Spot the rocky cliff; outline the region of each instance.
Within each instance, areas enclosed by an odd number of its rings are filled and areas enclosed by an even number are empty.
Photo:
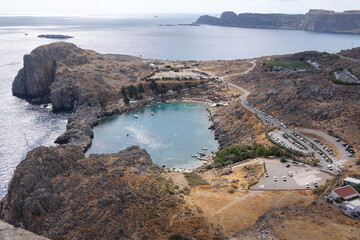
[[[18,165],[9,187],[8,193],[1,203],[0,218],[16,226],[22,226],[26,229],[53,239],[167,239],[171,235],[180,233],[185,237],[193,237],[197,239],[213,239],[214,235],[209,232],[209,227],[204,220],[185,208],[182,199],[177,195],[172,182],[161,177],[161,169],[153,164],[146,151],[134,146],[115,154],[105,155],[91,155],[85,158],[80,147],[61,147],[55,148],[39,147],[29,152],[25,160]]]
[[[208,15],[202,16],[195,22],[198,24],[204,24],[222,26],[235,27],[258,28],[272,28],[293,29],[297,29],[300,22],[304,15],[297,15],[275,14],[264,14],[248,13],[238,14],[238,15],[233,12],[223,12],[220,18],[213,17]]]
[[[311,10],[305,15],[300,14],[296,15],[278,14],[262,14],[250,13],[236,14],[233,12],[225,12],[218,18],[206,15],[199,18],[196,22],[196,24],[204,24],[220,26],[256,28],[264,28],[287,29],[303,30],[325,32],[360,33],[360,11],[353,11],[337,12],[322,10]]]
[[[31,53],[24,56],[24,66],[18,73],[13,83],[12,90],[14,95],[20,97],[27,99],[31,102],[36,103],[51,103],[55,111],[74,111],[73,115],[69,120],[67,127],[67,131],[56,140],[56,143],[68,145],[74,145],[82,147],[85,151],[91,144],[91,139],[93,135],[92,127],[98,123],[98,119],[104,115],[108,114],[119,113],[119,109],[107,111],[106,107],[109,103],[118,101],[120,97],[120,90],[122,86],[126,86],[138,81],[145,75],[149,74],[149,69],[145,63],[140,59],[129,56],[115,55],[111,57],[97,53],[93,51],[82,49],[71,43],[57,42],[34,49]]]
[[[96,52],[79,48],[74,44],[62,42],[58,42],[38,47],[29,54],[24,56],[24,67],[20,70],[13,83],[12,90],[14,95],[20,97],[25,98],[36,103],[52,103],[54,110],[76,110],[79,106],[84,105],[103,107],[111,101],[118,99],[121,86],[128,85],[132,82],[138,80],[149,71],[144,63],[137,59],[133,61],[130,60],[126,62],[110,59]]]

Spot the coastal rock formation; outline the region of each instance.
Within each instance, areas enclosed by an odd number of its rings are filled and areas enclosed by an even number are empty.
[[[25,230],[21,228],[16,228],[11,225],[6,223],[2,221],[0,221],[0,239],[3,240],[47,240],[49,239],[38,235],[36,235],[33,233]]]
[[[310,10],[304,17],[300,25],[300,29],[311,31],[326,32],[335,32],[356,33],[360,33],[360,11],[352,11],[338,12],[322,10]]]
[[[56,43],[45,46],[38,47],[29,54],[24,56],[24,67],[20,70],[13,83],[12,89],[14,96],[24,97],[32,99],[37,99],[41,101],[47,101],[50,95],[50,85],[55,82],[57,69],[63,64],[69,67],[77,65],[88,63],[88,57],[85,51],[76,47],[74,44],[68,43]]]
[[[270,28],[293,29],[297,29],[300,22],[304,15],[297,15],[275,14],[267,14],[245,13],[237,15],[233,12],[223,12],[220,18],[213,17],[208,15],[202,16],[195,22],[198,24],[202,24],[222,26],[235,27],[261,28]]]
[[[248,13],[236,14],[233,12],[225,12],[218,18],[206,15],[201,17],[194,23],[199,24],[203,24],[219,26],[255,28],[265,28],[286,29],[303,30],[325,32],[360,33],[360,11],[352,11],[338,12],[322,10],[310,10],[307,14],[303,15],[303,14],[292,15],[288,14],[264,14]]]
[[[136,146],[134,146],[115,154],[84,156],[80,147],[62,147],[54,148],[40,147],[29,152],[25,160],[18,165],[10,185],[8,193],[2,201],[0,211],[0,218],[16,226],[21,226],[35,233],[44,235],[50,238],[75,239],[167,239],[171,235],[180,233],[187,237],[196,237],[196,239],[213,239],[214,235],[209,232],[209,227],[204,220],[185,208],[180,197],[176,195],[172,182],[161,177],[161,169],[153,164],[147,152]]]
[[[103,107],[111,101],[115,101],[120,97],[119,93],[122,86],[127,85],[132,81],[139,79],[144,75],[148,74],[149,69],[146,68],[146,64],[135,58],[128,57],[126,62],[118,60],[115,58],[111,59],[93,51],[88,50],[84,50],[71,43],[59,42],[38,47],[29,54],[24,56],[24,67],[20,70],[13,83],[12,90],[14,95],[20,97],[24,98],[36,103],[46,103],[51,102],[54,110],[59,111],[76,110],[79,105],[86,105],[98,107]]]
[[[56,143],[67,145],[74,145],[82,147],[84,151],[91,146],[91,140],[93,137],[92,127],[98,123],[98,119],[104,115],[108,103],[119,101],[121,87],[129,85],[135,81],[141,79],[144,75],[148,75],[150,70],[147,66],[141,59],[122,55],[102,55],[93,51],[88,50],[84,50],[71,43],[60,42],[38,47],[29,54],[24,56],[24,67],[20,70],[13,83],[12,90],[14,95],[28,100],[33,103],[51,103],[54,111],[73,111],[73,115],[70,120],[65,133],[56,139]],[[118,109],[114,112],[119,113]]]

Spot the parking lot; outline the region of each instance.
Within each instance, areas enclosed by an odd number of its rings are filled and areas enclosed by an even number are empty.
[[[337,80],[343,81],[344,82],[355,83],[359,83],[360,81],[357,76],[356,76],[352,74],[347,70],[339,70],[341,71],[334,72],[334,74]]]
[[[324,184],[326,180],[330,175],[326,173],[322,172],[318,169],[307,166],[297,166],[293,164],[290,164],[290,167],[286,167],[284,163],[282,163],[277,160],[266,160],[265,163],[268,176],[263,175],[255,186],[252,187],[252,189],[307,189],[307,184],[309,184],[309,188],[311,189],[315,188],[314,183],[315,181],[318,186]],[[283,180],[283,176],[285,176],[285,181]],[[289,173],[293,173],[291,177]],[[274,177],[277,177],[275,182]]]
[[[307,150],[303,147],[303,146],[293,140],[292,137],[282,131],[278,130],[274,130],[268,134],[270,138],[274,140],[276,142],[289,149],[305,153],[306,154],[311,152]]]

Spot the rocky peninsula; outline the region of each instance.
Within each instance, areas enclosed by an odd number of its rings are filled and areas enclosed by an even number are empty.
[[[200,17],[195,23],[198,24],[233,27],[254,28],[286,29],[297,30],[301,30],[321,32],[353,33],[357,34],[360,33],[360,11],[351,11],[337,12],[325,10],[311,10],[305,14],[269,14],[245,13],[237,14],[233,12],[223,12],[220,18],[205,15]]]

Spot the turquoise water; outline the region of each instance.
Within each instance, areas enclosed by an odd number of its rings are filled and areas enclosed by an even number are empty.
[[[173,102],[171,103],[165,103],[153,104],[149,106],[117,116],[108,117],[103,120],[94,130],[95,137],[91,148],[89,149],[88,154],[93,153],[114,153],[132,145],[138,145],[148,151],[154,163],[171,168],[192,168],[200,166],[202,162],[190,156],[199,152],[203,152],[208,155],[211,151],[217,151],[218,147],[218,143],[214,138],[214,133],[207,128],[212,124],[209,120],[209,115],[206,110],[207,104],[180,102]],[[208,150],[202,150],[202,148],[208,148]],[[135,114],[139,118],[134,118]]]

